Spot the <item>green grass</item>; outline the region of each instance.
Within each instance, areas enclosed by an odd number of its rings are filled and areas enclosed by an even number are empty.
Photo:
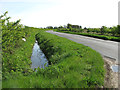
[[[40,46],[42,50],[45,54],[51,65],[51,67],[53,70],[53,71],[50,69],[49,68],[44,70],[45,75],[47,74],[47,78],[48,77],[52,78],[50,77],[56,78],[56,76],[58,81],[63,81],[64,83],[65,84],[60,83],[65,87],[71,87],[69,88],[79,87],[93,87],[100,86],[104,84],[104,69],[103,67],[104,63],[102,58],[100,54],[92,49],[81,44],[79,44],[65,38],[59,37],[58,36],[43,32],[40,32],[40,33],[36,35],[36,39],[37,39]],[[51,76],[52,72],[55,73],[52,75]],[[47,72],[51,72],[51,73],[49,73]],[[58,83],[57,81],[56,83]]]
[[[14,79],[22,75],[24,76],[31,75],[29,74],[33,73],[33,71],[30,66],[31,66],[31,57],[33,46],[35,42],[35,35],[41,30],[39,29],[31,28],[27,28],[23,31],[25,31],[25,33],[27,33],[25,37],[26,38],[26,42],[21,39],[20,38],[17,42],[17,45],[14,47],[10,47],[13,52],[12,54],[11,54],[7,52],[2,51],[4,52],[2,52],[3,56],[3,69],[2,67],[3,74],[2,72],[3,87],[6,87],[6,85],[13,84],[13,83],[7,83],[8,80],[10,80],[14,78]],[[5,81],[7,84],[4,84]]]
[[[92,49],[81,44],[76,43],[65,38],[59,37],[55,35],[50,34],[40,30],[32,29],[31,31],[26,38],[28,40],[25,42],[21,42],[21,44],[20,48],[17,48],[16,51],[13,56],[10,56],[11,60],[12,60],[13,64],[16,58],[18,66],[22,68],[22,73],[18,72],[17,73],[18,67],[15,71],[11,71],[11,73],[4,75],[8,77],[2,81],[3,88],[88,88],[93,87],[93,88],[98,86],[99,87],[102,85],[104,85],[104,78],[105,72],[103,67],[104,63],[102,58],[100,54]],[[30,58],[32,52],[32,48],[35,41],[35,34],[38,33],[38,32],[40,33],[36,35],[36,39],[37,39],[40,46],[40,47],[45,54],[50,63],[49,67],[47,67],[44,69],[39,69],[39,67],[37,72],[33,72],[30,68],[30,65],[29,65],[31,61]],[[16,57],[19,56],[19,58]]]
[[[94,34],[84,33],[75,32],[67,31],[62,31],[56,30],[54,31],[60,32],[67,33],[80,35],[92,37],[101,39],[115,41],[120,42],[120,37],[111,36],[101,35]]]

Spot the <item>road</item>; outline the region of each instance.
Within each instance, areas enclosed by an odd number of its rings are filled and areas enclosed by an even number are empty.
[[[69,39],[78,43],[80,43],[86,46],[88,46],[100,53],[102,56],[108,57],[113,59],[117,61],[118,63],[118,42],[106,40],[98,39],[90,37],[79,35],[65,33],[57,32],[50,30],[48,31],[46,31],[46,32],[57,35],[61,37],[65,37],[65,38]]]

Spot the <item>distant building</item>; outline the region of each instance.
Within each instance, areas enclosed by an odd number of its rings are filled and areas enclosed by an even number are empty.
[[[49,29],[53,29],[53,27],[52,26],[48,26],[45,28]]]

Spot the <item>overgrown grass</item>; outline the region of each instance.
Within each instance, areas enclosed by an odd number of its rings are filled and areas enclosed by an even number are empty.
[[[3,88],[88,88],[93,87],[93,88],[98,86],[99,87],[103,85],[104,83],[104,76],[105,72],[103,67],[104,63],[102,58],[100,54],[92,49],[81,44],[76,43],[65,38],[59,37],[55,35],[50,34],[43,31],[39,31],[39,34],[36,35],[36,39],[37,39],[40,46],[40,47],[45,54],[50,63],[49,67],[47,67],[44,69],[39,69],[39,67],[37,72],[33,72],[30,68],[27,72],[26,69],[27,69],[31,67],[28,65],[30,62],[30,55],[32,51],[32,47],[34,43],[35,39],[34,36],[37,32],[37,30],[33,29],[26,39],[27,39],[27,41],[21,43],[21,48],[18,48],[15,54],[13,55],[17,56],[16,55],[20,57],[21,58],[10,58],[13,60],[17,59],[18,60],[17,64],[22,66],[20,67],[26,70],[26,75],[25,72],[19,74],[19,72],[11,72],[7,79],[3,80]],[[23,62],[22,60],[23,58]]]
[[[51,63],[51,65],[50,70],[48,66],[47,70],[46,68],[43,73],[46,77],[52,79],[51,82],[54,82],[59,85],[64,87],[68,87],[72,88],[77,87],[81,88],[83,87],[87,88],[88,87],[93,87],[100,86],[104,84],[104,74],[105,72],[103,67],[104,63],[102,58],[100,54],[99,53],[95,51],[90,48],[72,41],[65,38],[59,37],[55,35],[54,35],[44,32],[41,31],[40,33],[36,35],[36,39],[37,39],[40,46],[42,50],[45,54],[47,58]],[[59,84],[58,84],[61,80],[63,82]],[[56,80],[54,81],[54,78],[56,78]],[[49,79],[48,78],[48,83],[49,83]],[[52,85],[51,83],[50,87]],[[55,86],[58,87],[60,86]]]
[[[10,88],[9,84],[13,84],[15,83],[10,83],[11,81],[8,83],[8,80],[10,80],[14,78],[15,79],[21,76],[21,75],[26,76],[31,74],[32,72],[33,74],[33,70],[31,68],[31,59],[32,49],[35,42],[35,36],[40,30],[41,29],[37,29],[30,27],[27,28],[27,26],[24,31],[25,35],[25,37],[23,37],[27,40],[25,41],[23,41],[21,37],[18,41],[17,40],[16,46],[12,47],[12,46],[10,47],[13,52],[11,53],[13,54],[11,54],[7,52],[2,51],[4,52],[2,52],[3,56],[3,62],[2,77],[3,82],[2,82],[3,87],[6,87],[8,85]],[[4,84],[5,81],[8,84]]]
[[[111,36],[101,35],[94,34],[84,33],[77,32],[65,31],[56,30],[54,31],[60,32],[67,33],[80,35],[92,37],[106,40],[116,41],[120,42],[120,37]]]

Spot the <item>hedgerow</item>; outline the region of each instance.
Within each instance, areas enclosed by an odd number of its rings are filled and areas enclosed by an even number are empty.
[[[111,36],[101,35],[96,34],[84,33],[76,32],[66,31],[60,30],[62,31],[56,30],[54,31],[60,32],[74,34],[81,35],[91,37],[97,38],[105,40],[108,40],[120,42],[120,37]]]

